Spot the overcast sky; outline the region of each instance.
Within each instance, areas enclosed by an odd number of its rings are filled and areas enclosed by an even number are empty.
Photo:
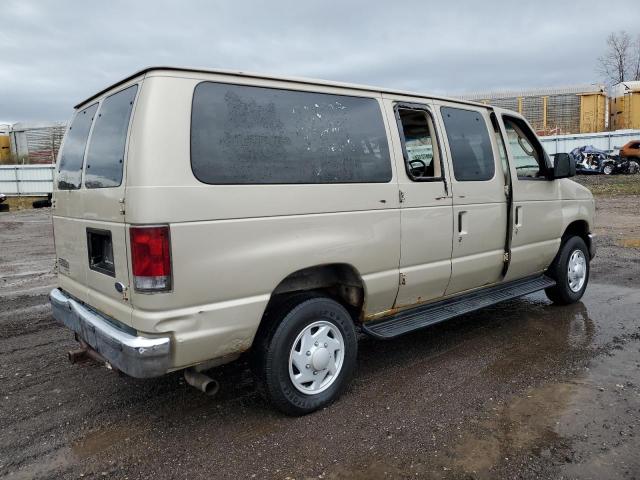
[[[281,0],[259,1],[132,1],[0,0],[0,123],[33,120],[68,120],[76,102],[147,65],[167,65],[233,69],[344,81],[420,91],[452,94],[488,90],[587,84],[600,81],[595,62],[604,49],[606,36],[614,28],[640,34],[640,8],[637,0],[568,2],[539,0],[531,2],[504,1],[346,1]]]

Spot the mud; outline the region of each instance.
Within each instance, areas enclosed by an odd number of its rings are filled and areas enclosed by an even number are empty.
[[[0,476],[13,479],[50,478],[402,478],[485,479],[508,478],[640,478],[640,249],[627,240],[640,238],[637,216],[638,197],[598,198],[597,227],[599,248],[587,294],[580,304],[555,308],[540,294],[505,303],[390,342],[361,338],[358,373],[348,392],[331,407],[302,418],[282,417],[261,399],[243,360],[211,371],[221,383],[221,393],[213,400],[186,385],[179,373],[146,381],[120,376],[92,362],[70,365],[64,354],[76,345],[70,333],[52,321],[45,293],[53,286],[51,230],[46,211],[0,213]]]

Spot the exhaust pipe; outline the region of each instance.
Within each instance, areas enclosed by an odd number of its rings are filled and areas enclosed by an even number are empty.
[[[215,396],[219,389],[219,385],[218,381],[206,375],[191,368],[184,370],[184,377],[187,383],[193,387],[203,392],[209,396]]]

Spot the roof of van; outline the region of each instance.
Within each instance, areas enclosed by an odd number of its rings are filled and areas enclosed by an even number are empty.
[[[160,70],[166,70],[182,72],[207,73],[239,76],[255,78],[308,84],[311,85],[316,85],[346,88],[356,90],[394,94],[415,97],[420,97],[432,99],[452,101],[465,104],[488,107],[486,104],[461,99],[393,89],[331,81],[311,79],[302,77],[290,77],[220,69],[209,69],[182,67],[158,66],[151,66],[138,71],[127,77],[103,89],[79,103],[75,107],[76,109],[90,101],[99,97],[110,90],[135,78],[153,71]]]

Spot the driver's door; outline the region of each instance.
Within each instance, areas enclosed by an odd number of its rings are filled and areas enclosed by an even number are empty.
[[[512,182],[513,202],[510,263],[504,280],[513,280],[541,272],[550,264],[559,249],[562,224],[562,208],[558,181],[548,180],[547,173],[552,164],[535,134],[524,118],[511,112],[506,112],[495,109],[509,160]]]

